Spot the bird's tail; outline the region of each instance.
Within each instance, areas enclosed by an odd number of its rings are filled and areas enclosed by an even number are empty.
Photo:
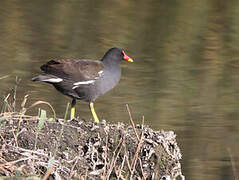
[[[54,83],[52,84],[61,82],[64,80],[61,78],[59,78],[53,75],[46,75],[42,74],[36,77],[32,78],[32,81],[41,81],[49,83]]]
[[[53,76],[52,77],[49,75],[42,74],[37,76],[33,78],[32,77],[32,81],[45,81],[49,79],[53,78],[53,79],[57,77]]]
[[[31,79],[33,81],[42,81],[42,77],[41,79],[40,76],[38,76]]]

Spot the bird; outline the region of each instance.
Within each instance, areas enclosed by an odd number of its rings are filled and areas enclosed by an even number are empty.
[[[120,63],[123,59],[128,62],[134,62],[133,59],[126,55],[125,51],[123,49],[114,47],[110,49],[106,52],[101,60],[77,59],[67,59],[51,60],[44,64],[40,68],[43,73],[33,78],[32,77],[32,81],[38,81],[48,83],[53,85],[57,90],[63,94],[72,98],[70,119],[75,119],[75,110],[76,100],[81,100],[89,103],[89,107],[95,122],[99,124],[99,119],[95,111],[94,107],[94,103],[96,99],[112,89],[117,85],[120,80],[121,76],[121,70]]]

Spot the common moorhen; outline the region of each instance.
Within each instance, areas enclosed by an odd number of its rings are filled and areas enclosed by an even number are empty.
[[[73,99],[71,105],[71,119],[75,118],[75,109],[76,99],[82,100],[88,102],[95,122],[100,122],[95,112],[94,107],[94,101],[100,96],[104,94],[116,86],[120,79],[121,75],[121,71],[120,64],[121,60],[125,60],[129,62],[134,62],[131,58],[127,56],[123,50],[118,48],[111,48],[106,52],[101,61],[83,59],[65,60],[63,59],[59,60],[51,60],[45,64],[40,67],[43,72],[44,73],[36,77],[32,78],[32,81],[40,81],[52,84],[57,90]]]

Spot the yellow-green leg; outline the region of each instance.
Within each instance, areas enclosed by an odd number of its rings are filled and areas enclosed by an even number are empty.
[[[96,113],[94,109],[94,103],[91,101],[89,105],[90,105],[90,109],[91,111],[95,122],[99,123],[99,120]]]
[[[75,111],[76,99],[73,99],[71,105],[71,111],[70,118],[71,120],[75,118]]]

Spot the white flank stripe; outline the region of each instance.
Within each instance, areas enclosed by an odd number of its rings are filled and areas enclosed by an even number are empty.
[[[84,84],[89,84],[94,83],[94,80],[89,80],[87,81],[83,81],[74,83],[73,85],[76,86]]]
[[[96,82],[93,80],[89,80],[87,81],[83,81],[74,83],[73,85],[76,86],[84,84],[90,84]]]
[[[63,79],[59,78],[52,78],[48,79],[45,79],[41,81],[47,82],[58,83],[63,81]]]
[[[78,88],[80,86],[73,86],[72,90],[73,89]]]
[[[103,74],[103,70],[102,70],[97,73],[101,76]]]
[[[73,85],[74,85],[72,89],[74,89],[80,86],[81,85],[93,84],[95,81],[96,80],[90,80],[86,81],[83,81],[74,83]]]

